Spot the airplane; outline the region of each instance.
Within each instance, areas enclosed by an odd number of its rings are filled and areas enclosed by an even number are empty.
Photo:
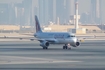
[[[49,49],[47,48],[51,45],[49,44],[64,44],[63,49],[68,49],[68,47],[69,45],[73,47],[77,47],[80,46],[80,43],[76,36],[72,33],[64,32],[43,32],[41,29],[39,21],[37,16],[35,14],[35,19],[36,29],[36,33],[34,35],[35,38],[38,38],[36,39],[40,42],[40,46],[44,49]],[[69,49],[71,49],[70,47]]]

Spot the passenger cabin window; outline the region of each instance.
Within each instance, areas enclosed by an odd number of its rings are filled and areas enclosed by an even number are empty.
[[[70,35],[66,36],[69,38],[70,38]]]

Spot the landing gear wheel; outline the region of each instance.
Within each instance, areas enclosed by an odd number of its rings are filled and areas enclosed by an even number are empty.
[[[63,46],[63,49],[65,49],[65,46]]]
[[[66,47],[65,45],[65,49],[68,49],[67,45]]]
[[[68,47],[67,46],[63,46],[63,49],[67,49]]]
[[[45,48],[48,49],[48,47]]]
[[[43,49],[48,49],[48,47],[43,47]]]
[[[45,47],[42,48],[45,49]]]

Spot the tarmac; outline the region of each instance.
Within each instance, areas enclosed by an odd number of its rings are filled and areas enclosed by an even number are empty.
[[[35,41],[12,41],[6,40],[8,41],[0,41],[0,70],[105,70],[105,40],[88,40],[84,42],[82,42],[80,46],[75,48],[73,46],[71,50],[63,50],[62,47],[64,45],[50,45],[48,49],[49,50],[43,50],[42,47],[39,46],[39,42]]]

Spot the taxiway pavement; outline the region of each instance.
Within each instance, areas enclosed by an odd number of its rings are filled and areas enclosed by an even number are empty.
[[[72,49],[70,50],[63,50],[62,47],[64,45],[50,45],[49,49],[47,50],[43,50],[42,47],[39,46],[39,42],[33,41],[4,41],[0,41],[0,70],[18,70],[49,70],[53,69],[55,70],[55,67],[58,70],[70,69],[79,70],[85,69],[94,70],[92,69],[96,70],[105,69],[105,42],[104,40],[100,41],[102,40],[98,41],[86,41],[82,43],[81,42],[81,46],[76,48],[72,47]]]

